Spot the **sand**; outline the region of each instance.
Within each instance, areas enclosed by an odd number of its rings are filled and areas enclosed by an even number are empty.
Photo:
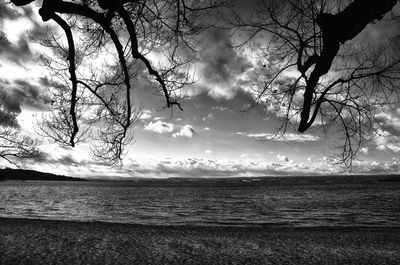
[[[103,223],[93,223],[0,218],[0,264],[143,264],[302,264],[400,264],[400,228],[325,227],[311,228],[271,227],[259,228],[224,228],[149,226]]]

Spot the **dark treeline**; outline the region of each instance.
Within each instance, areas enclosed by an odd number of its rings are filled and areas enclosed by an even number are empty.
[[[84,181],[85,179],[69,177],[65,176],[52,174],[48,173],[40,172],[32,170],[28,170],[16,169],[7,168],[3,169],[0,169],[0,181],[11,180],[37,180],[58,181]]]

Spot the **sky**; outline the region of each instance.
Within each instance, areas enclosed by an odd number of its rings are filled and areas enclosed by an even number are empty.
[[[210,29],[202,33],[202,43],[207,43],[196,65],[196,83],[186,88],[190,96],[181,102],[184,111],[164,109],[165,101],[144,86],[135,88],[135,100],[141,106],[142,112],[134,130],[134,142],[126,148],[127,154],[124,158],[122,167],[110,167],[91,158],[89,143],[82,143],[73,148],[62,146],[43,137],[37,133],[35,122],[48,110],[49,101],[45,95],[48,71],[40,62],[40,56],[50,51],[38,44],[30,41],[30,36],[39,36],[56,25],[42,22],[37,13],[38,7],[34,5],[24,8],[16,8],[10,5],[0,4],[0,31],[5,33],[9,42],[0,56],[0,88],[5,90],[9,96],[8,101],[3,103],[8,109],[18,113],[17,119],[22,129],[22,133],[40,140],[40,147],[46,154],[45,160],[37,161],[20,161],[22,167],[41,171],[80,177],[151,177],[155,178],[178,177],[278,176],[287,175],[336,174],[342,173],[342,167],[328,163],[330,155],[335,152],[336,139],[333,131],[323,132],[318,126],[312,127],[304,134],[297,133],[295,129],[290,127],[284,137],[272,138],[281,124],[279,114],[265,106],[259,106],[255,109],[247,110],[254,98],[251,87],[251,79],[257,69],[257,61],[249,55],[249,51],[245,49],[238,52],[231,47],[234,41],[231,34],[223,29]],[[385,174],[400,173],[400,108],[378,113],[376,125],[380,133],[375,139],[363,146],[353,166],[353,174]],[[400,34],[399,26],[394,25],[375,31],[372,26],[362,33],[365,38],[380,38],[381,34]],[[1,167],[11,166],[5,161],[0,161]]]

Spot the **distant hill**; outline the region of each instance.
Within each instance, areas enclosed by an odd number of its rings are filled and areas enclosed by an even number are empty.
[[[32,170],[28,170],[16,169],[6,168],[4,169],[0,169],[0,181],[11,180],[36,180],[57,181],[85,181],[85,179],[69,177],[65,176],[48,173],[41,172]]]
[[[162,179],[152,178],[117,177],[110,179],[104,178],[90,179],[90,181],[120,181],[126,183],[123,185],[139,187],[249,187],[272,186],[291,186],[314,185],[356,185],[360,184],[371,185],[375,185],[378,183],[386,183],[389,185],[392,183],[400,183],[400,175],[317,175],[313,176],[268,176],[250,177],[200,178],[166,178]]]

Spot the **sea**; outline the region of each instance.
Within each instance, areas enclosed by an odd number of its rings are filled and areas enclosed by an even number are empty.
[[[198,226],[238,226],[245,227],[280,226],[355,226],[400,227],[400,183],[396,178],[394,182],[389,178],[376,178],[369,176],[354,176],[304,177],[271,177],[204,179],[178,179],[159,180],[101,181],[97,180],[69,182],[55,181],[0,181],[0,217],[84,221],[91,222],[95,221],[149,225]]]

